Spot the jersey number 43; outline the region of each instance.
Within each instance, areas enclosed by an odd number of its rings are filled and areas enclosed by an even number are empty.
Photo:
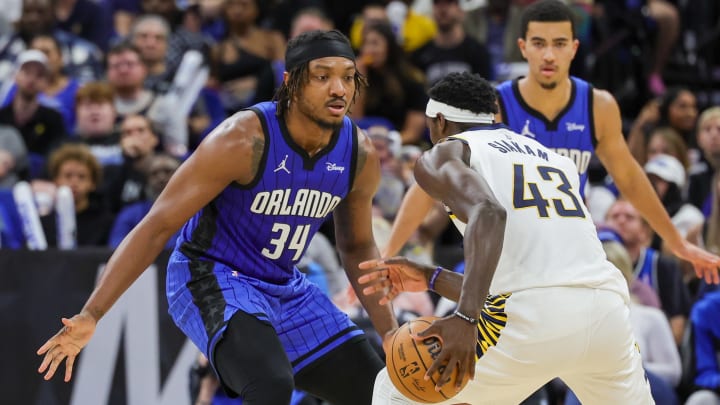
[[[543,181],[539,187],[538,183],[526,181],[525,172],[525,166],[520,164],[514,164],[513,169],[514,180],[513,185],[513,205],[515,209],[519,209],[535,207],[540,217],[550,217],[549,208],[551,200],[555,211],[559,217],[576,217],[585,218],[585,213],[565,173],[558,168],[547,166],[536,166],[537,171]],[[529,189],[530,198],[526,197],[526,189]],[[559,198],[546,198],[548,197],[561,197]]]

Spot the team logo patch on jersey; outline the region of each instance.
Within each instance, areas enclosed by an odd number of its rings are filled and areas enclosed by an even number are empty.
[[[585,128],[585,125],[572,122],[567,122],[566,125],[566,129],[568,132],[577,131],[583,132]]]
[[[476,353],[479,359],[491,347],[496,345],[503,329],[505,328],[507,320],[507,315],[505,309],[506,300],[511,296],[511,293],[488,296],[486,301],[479,320],[478,327],[479,332]]]

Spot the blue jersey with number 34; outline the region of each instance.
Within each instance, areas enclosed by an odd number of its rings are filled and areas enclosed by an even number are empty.
[[[265,135],[264,151],[255,179],[248,185],[231,184],[185,224],[175,246],[186,256],[220,262],[245,275],[272,282],[284,282],[293,276],[295,264],[299,261],[312,237],[324,221],[351,189],[355,171],[357,151],[357,137],[356,128],[350,119],[345,117],[341,128],[333,133],[330,144],[312,157],[293,141],[283,119],[276,116],[276,102],[265,102],[251,107],[261,121]]]

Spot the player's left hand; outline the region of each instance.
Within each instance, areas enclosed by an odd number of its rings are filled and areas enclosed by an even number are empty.
[[[678,257],[689,262],[693,265],[696,274],[698,278],[703,278],[709,284],[720,284],[720,277],[718,273],[718,266],[720,266],[720,257],[710,253],[683,239],[681,245],[676,247],[671,247],[672,252]]]
[[[428,282],[426,276],[427,271],[432,272],[433,268],[414,262],[404,257],[394,257],[389,259],[379,260],[371,260],[365,261],[359,264],[359,268],[368,272],[358,278],[358,282],[363,286],[363,294],[368,295],[372,295],[379,292],[384,292],[384,296],[380,299],[379,304],[384,305],[392,301],[400,292],[422,292],[428,290]]]
[[[475,373],[476,352],[478,332],[477,326],[452,315],[435,321],[426,329],[418,333],[414,338],[420,340],[434,336],[440,339],[442,346],[441,350],[425,374],[426,381],[437,371],[441,372],[436,384],[436,391],[440,391],[441,387],[450,381],[457,367],[456,390],[459,391],[466,374],[470,375],[470,379],[474,379]]]

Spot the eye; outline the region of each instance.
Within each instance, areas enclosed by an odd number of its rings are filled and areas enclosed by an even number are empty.
[[[316,76],[317,80],[322,81],[326,81],[328,78],[328,76],[324,75],[320,75]]]
[[[345,81],[350,82],[354,80],[354,76],[345,76]]]

